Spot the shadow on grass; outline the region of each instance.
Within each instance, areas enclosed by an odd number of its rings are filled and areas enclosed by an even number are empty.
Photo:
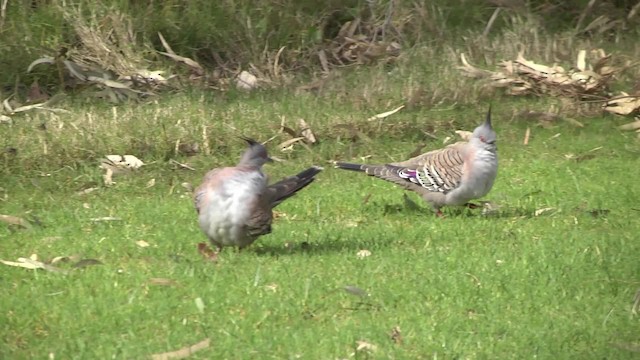
[[[279,243],[268,243],[256,244],[247,250],[255,253],[260,256],[274,256],[300,254],[307,254],[312,255],[330,253],[354,253],[364,249],[374,248],[378,249],[387,247],[393,245],[391,241],[384,241],[386,242],[371,240],[363,241],[360,239],[352,241],[339,237],[328,239],[320,239],[313,241],[302,241]]]

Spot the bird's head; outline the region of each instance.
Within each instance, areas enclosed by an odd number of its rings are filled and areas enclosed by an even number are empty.
[[[491,122],[491,106],[489,106],[485,121],[474,130],[471,139],[471,141],[489,150],[495,151],[497,147],[496,144],[497,136],[495,131],[493,130]]]
[[[246,141],[249,147],[245,151],[240,161],[239,165],[243,166],[256,167],[262,167],[265,163],[274,161],[268,156],[267,150],[264,145],[250,138],[244,137],[240,137]]]

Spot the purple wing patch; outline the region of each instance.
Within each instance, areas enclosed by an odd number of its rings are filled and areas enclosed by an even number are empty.
[[[398,170],[398,176],[399,176],[404,179],[408,180],[414,183],[420,184],[420,183],[417,170],[410,169],[404,168],[402,168]]]

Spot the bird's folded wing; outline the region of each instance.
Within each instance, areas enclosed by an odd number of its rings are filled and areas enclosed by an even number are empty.
[[[217,168],[206,173],[204,177],[203,183],[196,188],[193,193],[193,199],[195,208],[198,214],[199,214],[204,204],[207,191],[210,189],[211,184],[215,182],[216,176],[221,169]]]
[[[458,143],[448,147],[423,154],[403,162],[393,163],[386,166],[389,172],[392,172],[398,179],[418,185],[429,192],[437,192],[445,194],[459,186],[462,178],[464,159],[463,150],[466,143]]]
[[[267,234],[271,232],[271,225],[273,216],[272,211],[270,204],[266,202],[264,198],[260,198],[255,204],[252,211],[250,216],[245,225],[247,235],[254,237]]]
[[[410,168],[417,168],[422,167],[426,164],[432,164],[435,162],[444,164],[444,166],[451,166],[462,165],[463,161],[463,151],[468,142],[458,142],[445,147],[445,148],[433,150],[404,161],[400,162],[391,163],[391,165]]]

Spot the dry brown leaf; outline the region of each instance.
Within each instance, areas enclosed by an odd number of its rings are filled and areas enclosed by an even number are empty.
[[[137,246],[142,247],[140,248],[145,248],[150,246],[151,245],[147,242],[143,240],[139,240],[135,242]]]
[[[90,221],[95,222],[103,222],[118,221],[122,221],[122,219],[117,217],[114,217],[109,216],[105,217],[91,218]]]
[[[298,134],[292,128],[288,127],[283,124],[281,124],[281,132],[284,132],[288,134],[293,137],[297,137]]]
[[[105,174],[103,175],[103,179],[105,186],[110,186],[114,184],[114,182],[112,179],[113,175],[113,171],[112,168],[108,167],[106,167],[105,170]]]
[[[173,60],[177,62],[181,62],[185,64],[190,67],[193,72],[197,75],[203,75],[204,71],[201,65],[195,61],[189,58],[177,55],[171,48],[164,38],[161,33],[158,33],[160,39],[167,52],[159,52],[159,53],[171,58]]]
[[[193,345],[188,346],[175,351],[168,352],[155,354],[152,354],[152,360],[159,360],[182,359],[190,356],[196,352],[208,348],[210,345],[210,340],[211,339],[207,338]]]
[[[25,258],[18,258],[17,262],[1,260],[0,259],[0,263],[2,263],[9,266],[20,267],[28,269],[37,269],[42,268],[42,266],[29,262],[27,262]]]
[[[107,155],[105,159],[102,160],[101,165],[105,168],[109,167],[110,168],[134,169],[138,169],[142,166],[145,165],[140,159],[133,155]]]
[[[185,182],[181,183],[181,186],[189,192],[193,192],[194,188],[192,184],[188,182]]]
[[[363,259],[363,258],[371,256],[371,251],[364,249],[360,250],[359,250],[356,255],[358,258]]]
[[[149,188],[155,186],[156,180],[155,182],[155,178],[153,178],[149,180],[146,185],[145,188]]]
[[[91,187],[80,191],[75,194],[77,195],[85,195],[95,191],[99,189],[98,187]]]
[[[52,272],[62,273],[66,273],[66,271],[51,265],[49,265],[37,260],[37,255],[33,254],[30,258],[18,258],[16,262],[10,261],[0,260],[0,263],[2,263],[9,266],[20,267],[28,269],[43,269]]]
[[[636,121],[619,126],[620,131],[621,130],[624,130],[631,131],[640,129],[640,120],[636,120]]]
[[[175,165],[181,168],[193,171],[196,171],[196,169],[192,167],[187,164],[183,163],[181,163],[173,159],[170,159],[169,162],[170,163]]]
[[[211,249],[207,243],[201,242],[197,244],[197,246],[198,252],[206,258],[204,259],[206,259],[210,261],[215,262],[217,261],[217,253]]]
[[[170,279],[164,278],[150,278],[149,281],[149,283],[153,285],[164,286],[173,286],[177,284],[176,281]]]
[[[377,346],[373,344],[363,340],[360,340],[356,341],[356,345],[357,343],[356,351],[366,351],[371,352],[376,351],[377,347]]]
[[[383,119],[387,117],[396,113],[405,107],[405,105],[402,105],[392,110],[378,114],[375,115],[366,120],[368,121],[373,121],[379,119]]]
[[[611,56],[605,55],[603,51],[596,54],[596,64],[593,71],[587,61],[587,51],[581,50],[576,61],[577,69],[566,70],[562,67],[557,65],[549,66],[541,64],[525,59],[523,53],[519,53],[515,61],[501,61],[498,71],[492,71],[482,70],[471,66],[462,53],[461,58],[463,66],[457,67],[466,75],[471,77],[491,80],[490,85],[495,87],[506,88],[506,92],[512,95],[543,94],[547,93],[564,95],[572,97],[589,94],[605,94],[608,82],[613,74],[620,70],[605,66]]]
[[[14,225],[22,227],[28,229],[32,227],[30,223],[26,220],[22,218],[10,215],[6,215],[0,214],[0,221],[6,223],[10,225]]]
[[[286,151],[291,150],[292,145],[295,144],[295,143],[305,139],[305,137],[295,137],[297,138],[290,139],[285,141],[278,145],[278,147],[280,150],[281,151]]]
[[[301,130],[300,131],[301,134],[306,140],[309,144],[313,144],[317,142],[317,140],[315,136],[307,122],[303,119],[301,117],[298,121],[298,124]]]
[[[624,115],[628,115],[640,111],[640,96],[630,96],[622,91],[622,96],[613,98],[606,102],[603,106],[604,110],[615,114]]]
[[[398,344],[402,342],[402,338],[401,331],[399,326],[394,326],[391,331],[390,336],[391,340],[395,343]]]
[[[554,208],[548,207],[547,208],[543,208],[539,209],[534,212],[534,216],[537,216],[535,217],[542,215],[544,213],[554,210]]]
[[[523,141],[523,145],[528,145],[529,140],[530,136],[530,129],[528,126],[525,132],[524,140]]]

